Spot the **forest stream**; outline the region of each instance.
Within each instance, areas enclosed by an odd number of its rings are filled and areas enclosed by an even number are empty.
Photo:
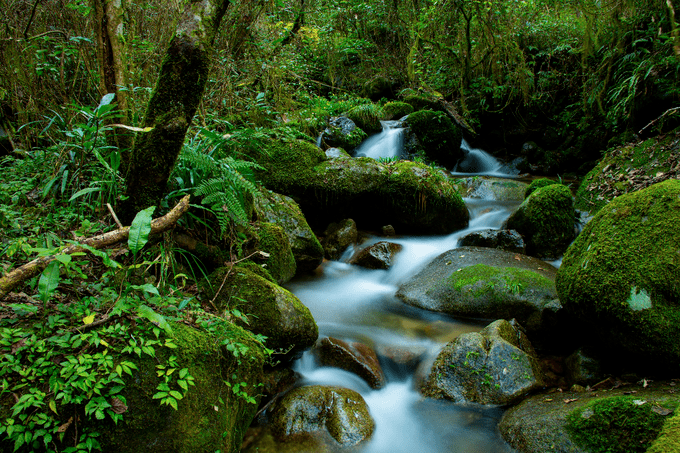
[[[467,198],[466,203],[471,215],[469,227],[446,236],[410,236],[387,239],[403,246],[390,270],[369,270],[346,263],[354,251],[351,246],[339,261],[325,261],[315,276],[291,283],[288,287],[311,311],[318,324],[320,337],[329,336],[352,342],[367,344],[378,352],[387,383],[382,389],[374,390],[360,377],[337,368],[319,366],[309,351],[294,366],[303,377],[301,385],[328,385],[345,387],[359,392],[367,402],[376,427],[372,437],[359,451],[367,453],[427,451],[433,453],[471,452],[487,453],[512,451],[498,434],[497,425],[503,409],[476,405],[462,406],[443,401],[423,398],[416,389],[418,377],[425,372],[440,349],[459,334],[481,330],[487,323],[462,320],[408,306],[395,297],[398,287],[439,254],[457,247],[458,239],[472,231],[491,228],[498,229],[519,203]],[[390,121],[381,133],[369,138],[356,152],[375,159],[399,156],[401,130]],[[496,177],[513,177],[503,173],[499,162],[481,150],[471,150],[464,141],[462,145],[468,156],[459,167],[472,172],[456,171],[455,176],[492,175]],[[380,351],[404,350],[423,357],[417,366],[398,365],[383,357]],[[362,248],[385,238],[371,237]]]

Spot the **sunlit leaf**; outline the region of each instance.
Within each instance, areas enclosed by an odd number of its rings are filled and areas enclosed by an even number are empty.
[[[152,215],[156,206],[152,206],[137,213],[137,214],[132,222],[129,233],[128,243],[128,247],[135,256],[144,246],[148,241],[149,234],[151,230]]]

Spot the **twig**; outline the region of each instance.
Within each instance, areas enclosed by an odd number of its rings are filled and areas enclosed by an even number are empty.
[[[110,204],[111,203],[106,203],[106,205],[115,222],[118,226],[119,228],[123,228],[123,226],[119,219],[117,217],[113,209]]]
[[[637,134],[641,135],[643,131],[651,126],[661,119],[665,116],[673,113],[676,111],[680,110],[680,107],[675,107],[667,110],[662,114],[660,116],[653,120],[644,127]]]

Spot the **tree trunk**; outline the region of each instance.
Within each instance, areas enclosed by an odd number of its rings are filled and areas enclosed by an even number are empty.
[[[100,95],[104,96],[108,93],[115,93],[118,110],[122,115],[118,122],[128,126],[129,122],[127,95],[126,90],[120,88],[126,88],[126,66],[123,30],[123,13],[124,9],[122,0],[93,0],[95,12],[95,27],[97,38],[97,57],[99,61],[100,81]],[[132,137],[128,132],[117,130],[114,134],[115,143],[122,150],[130,150],[132,143]]]
[[[186,5],[163,62],[160,73],[146,111],[142,127],[153,128],[148,132],[138,133],[133,149],[130,169],[126,178],[128,198],[119,209],[123,222],[130,221],[138,211],[159,203],[165,192],[167,181],[184,142],[185,135],[202,97],[208,77],[212,45],[222,18],[229,4],[229,0],[190,0]]]

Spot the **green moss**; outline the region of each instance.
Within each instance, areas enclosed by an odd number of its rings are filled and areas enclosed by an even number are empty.
[[[406,122],[412,133],[417,137],[420,147],[417,151],[423,152],[428,158],[437,163],[448,168],[452,168],[463,155],[460,146],[462,138],[462,133],[446,114],[442,112],[435,112],[427,110],[420,110],[409,115]]]
[[[558,293],[565,308],[586,322],[597,323],[597,331],[602,334],[602,346],[610,346],[618,352],[665,360],[664,366],[677,362],[680,357],[680,311],[677,306],[680,293],[680,181],[668,180],[643,190],[614,199],[590,221],[565,255],[556,279]],[[634,296],[643,292],[649,296],[652,308],[637,311]]]
[[[280,285],[288,281],[295,275],[296,269],[295,259],[288,239],[283,228],[273,223],[264,222],[259,224],[255,227],[259,237],[258,249],[270,255],[266,260],[267,269]]]
[[[562,255],[574,238],[574,232],[575,214],[571,192],[567,187],[561,184],[554,184],[537,189],[521,204],[516,212],[511,215],[507,222],[507,227],[518,231],[524,238],[527,244],[527,254],[547,258],[556,258]]]
[[[413,106],[405,102],[388,102],[383,106],[384,120],[390,120],[399,119],[407,115],[412,113],[414,110]]]
[[[352,108],[347,113],[347,117],[351,119],[359,128],[366,132],[379,132],[383,129],[379,119],[383,116],[383,113],[381,107],[375,104],[364,104]]]
[[[530,195],[536,190],[540,188],[559,183],[547,178],[541,178],[531,182],[531,184],[527,187],[525,191],[524,198],[526,198]]]
[[[404,98],[404,103],[408,104],[412,106],[414,111],[425,110],[429,110],[436,111],[441,109],[437,103],[431,100],[427,97],[419,95],[409,95]]]
[[[677,413],[666,421],[660,434],[647,451],[646,453],[661,453],[680,452],[680,413]]]
[[[257,405],[248,403],[242,398],[236,396],[226,384],[235,373],[240,381],[247,382],[246,391],[258,400],[257,385],[261,382],[264,357],[261,346],[250,333],[235,325],[227,324],[220,337],[180,324],[173,324],[173,339],[177,349],[157,348],[158,359],[127,358],[136,362],[139,369],[126,382],[125,395],[129,410],[124,415],[123,424],[99,426],[102,449],[108,452],[168,451],[183,452],[212,452],[218,449],[227,452],[238,452],[244,434],[257,410]],[[166,406],[160,406],[158,400],[151,399],[159,382],[156,372],[156,364],[165,362],[170,354],[175,355],[180,368],[186,367],[194,378],[195,387],[190,387],[185,397],[178,402],[178,411]],[[247,348],[248,354],[238,360],[230,353],[224,353],[220,342],[225,336]]]
[[[301,182],[308,181],[312,176],[312,168],[321,162],[325,161],[326,157],[323,151],[313,144],[302,140],[276,140],[272,139],[262,152],[258,153],[258,156],[253,156],[259,164],[267,170],[257,174],[266,187],[278,192],[289,193],[293,192],[300,187]]]
[[[474,295],[477,296],[493,292],[498,293],[503,291],[519,295],[524,294],[527,290],[536,288],[545,289],[551,288],[554,285],[552,281],[530,270],[510,267],[495,267],[482,264],[475,265],[466,267],[448,277],[449,283],[453,289],[459,292],[468,291],[473,291]]]
[[[568,415],[566,428],[575,442],[588,451],[595,453],[624,453],[645,452],[661,430],[665,417],[655,412],[651,403],[636,398],[632,396],[624,396],[599,399],[591,402]],[[675,409],[678,401],[670,401],[662,407]]]

